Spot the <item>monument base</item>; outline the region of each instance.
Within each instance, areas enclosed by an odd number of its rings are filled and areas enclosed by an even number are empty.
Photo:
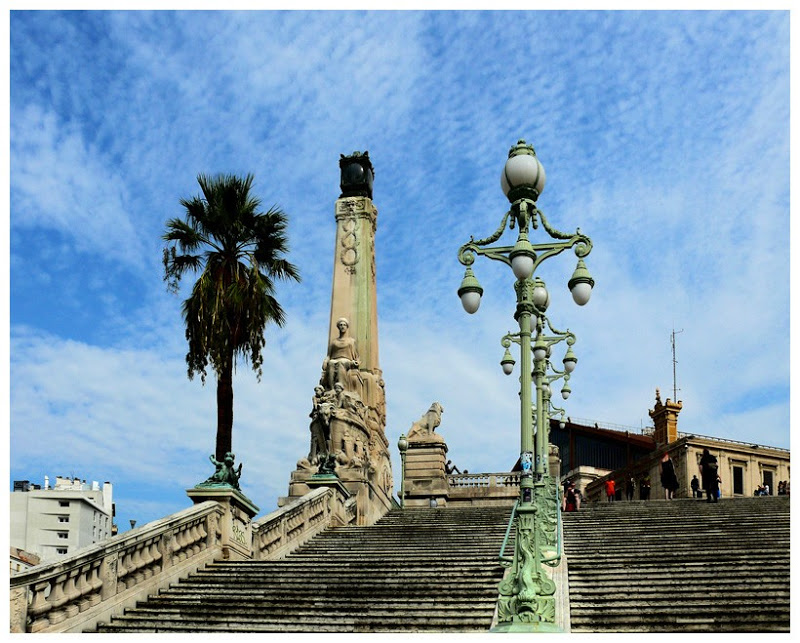
[[[196,504],[211,500],[217,502],[224,507],[225,511],[217,527],[222,549],[222,559],[243,560],[252,559],[252,519],[258,513],[259,508],[239,490],[229,487],[216,486],[218,487],[197,487],[185,490],[187,494],[192,500]]]
[[[404,507],[430,507],[434,499],[438,507],[446,507],[449,494],[449,487],[445,467],[448,448],[442,437],[436,434],[409,440],[405,470],[405,490]]]

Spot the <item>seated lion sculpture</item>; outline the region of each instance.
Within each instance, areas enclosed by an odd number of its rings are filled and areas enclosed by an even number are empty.
[[[418,421],[414,423],[408,433],[407,438],[410,439],[413,437],[422,438],[433,436],[435,428],[441,424],[441,416],[443,412],[443,408],[439,402],[434,402],[426,413]]]

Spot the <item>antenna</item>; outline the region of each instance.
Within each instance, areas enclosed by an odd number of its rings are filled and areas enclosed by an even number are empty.
[[[672,355],[673,369],[673,401],[677,403],[677,390],[681,390],[677,388],[676,371],[677,360],[676,357],[676,347],[675,334],[683,332],[683,329],[676,331],[673,329],[671,336]]]

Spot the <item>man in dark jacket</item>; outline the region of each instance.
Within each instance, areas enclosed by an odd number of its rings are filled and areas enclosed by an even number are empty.
[[[699,462],[703,488],[706,493],[706,502],[718,502],[718,466],[716,457],[710,454],[708,448],[704,448],[702,457]]]

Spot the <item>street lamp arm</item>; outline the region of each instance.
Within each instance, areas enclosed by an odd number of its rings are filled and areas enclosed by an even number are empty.
[[[534,217],[538,214],[544,228],[552,238],[561,239],[571,239],[574,237],[579,237],[581,241],[581,247],[576,249],[576,255],[580,257],[585,257],[590,253],[592,245],[591,239],[580,232],[580,228],[577,228],[575,234],[565,233],[561,232],[550,225],[543,212],[537,206],[533,213]]]
[[[547,360],[547,367],[555,374],[551,376],[547,376],[544,378],[549,384],[563,377],[569,379],[569,375],[568,371],[564,370],[560,370],[556,369],[550,360]]]
[[[503,218],[499,227],[493,234],[485,239],[476,240],[471,235],[470,241],[467,245],[484,246],[495,242],[501,237],[506,228],[511,211],[507,211]],[[512,222],[512,230],[513,228],[513,220]]]
[[[562,338],[566,338],[567,344],[571,346],[576,342],[576,336],[568,329],[565,331],[560,331],[554,328],[551,323],[549,317],[545,317],[548,326],[553,334],[561,336]]]
[[[474,263],[475,255],[485,256],[491,259],[500,261],[510,266],[511,261],[508,255],[513,250],[513,246],[506,246],[490,248],[482,248],[472,241],[459,248],[459,261],[466,266],[470,266]]]

